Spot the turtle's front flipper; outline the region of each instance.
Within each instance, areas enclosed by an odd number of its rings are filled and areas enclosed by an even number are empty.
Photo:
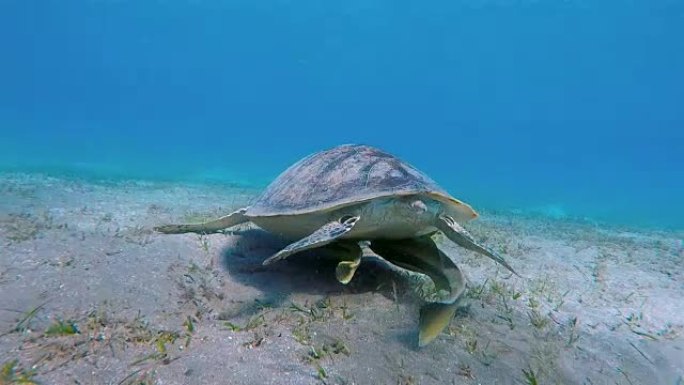
[[[155,231],[167,234],[175,234],[192,232],[197,233],[206,233],[206,234],[219,232],[221,230],[249,221],[249,219],[245,216],[246,208],[242,208],[230,214],[209,222],[197,224],[174,224],[159,226],[154,228]]]
[[[492,250],[476,242],[474,238],[460,225],[452,218],[442,214],[437,221],[436,225],[449,239],[462,247],[485,255],[503,266],[517,276],[521,276],[504,260],[504,258]]]
[[[293,254],[310,249],[320,247],[328,244],[336,240],[351,230],[360,217],[356,216],[345,216],[339,220],[328,223],[308,236],[287,246],[274,255],[264,261],[262,265],[265,265],[284,259]]]
[[[421,309],[419,327],[419,346],[424,346],[432,341],[446,328],[453,317],[457,308],[457,303],[465,289],[465,281],[461,272],[453,261],[437,247],[433,240],[428,235],[419,238],[402,240],[371,240],[370,248],[376,253],[389,262],[412,272],[417,272],[428,276],[431,280],[432,287],[419,289],[421,296],[430,303]]]

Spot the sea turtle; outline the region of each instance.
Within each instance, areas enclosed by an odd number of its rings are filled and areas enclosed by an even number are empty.
[[[420,310],[419,333],[419,345],[423,346],[435,339],[448,324],[455,313],[457,301],[465,289],[464,278],[452,258],[441,251],[432,239],[433,233],[440,232],[458,245],[485,255],[517,274],[500,255],[475,241],[461,225],[479,216],[470,206],[454,198],[430,178],[411,165],[380,149],[370,146],[349,144],[335,147],[309,155],[288,168],[272,182],[254,203],[215,220],[199,224],[173,224],[156,227],[156,231],[163,233],[214,233],[244,222],[251,222],[268,231],[293,242],[263,262],[266,265],[305,250],[322,247],[336,249],[341,259],[336,268],[336,277],[343,285],[351,281],[363,255],[361,243],[365,243],[374,253],[395,266],[429,277],[433,284],[433,293],[425,298],[430,302]]]

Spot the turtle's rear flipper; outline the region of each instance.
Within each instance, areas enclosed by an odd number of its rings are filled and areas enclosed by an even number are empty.
[[[250,221],[244,214],[246,212],[246,208],[242,208],[230,214],[215,220],[199,224],[174,224],[159,226],[154,228],[155,231],[167,234],[176,234],[192,232],[197,233],[215,233],[227,228]]]
[[[460,246],[487,256],[500,264],[517,276],[520,276],[503,258],[492,250],[476,242],[474,238],[460,225],[454,221],[450,216],[441,215],[437,221],[437,227],[452,241]]]
[[[330,222],[317,230],[308,236],[287,246],[274,255],[264,261],[262,265],[266,265],[284,259],[293,254],[303,251],[323,246],[328,244],[334,241],[351,230],[360,217],[356,216],[346,216],[337,221]]]

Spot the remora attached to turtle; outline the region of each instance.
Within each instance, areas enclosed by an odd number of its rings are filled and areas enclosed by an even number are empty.
[[[315,153],[295,163],[274,180],[253,204],[218,219],[200,224],[174,224],[155,227],[156,231],[164,233],[213,233],[249,221],[266,230],[293,242],[266,260],[265,265],[284,259],[299,252],[328,245],[340,250],[340,260],[336,269],[336,277],[343,284],[350,282],[361,261],[362,253],[360,242],[369,242],[370,249],[388,262],[407,270],[428,276],[434,283],[435,292],[420,312],[419,345],[423,346],[434,340],[449,323],[455,312],[457,302],[465,288],[465,281],[453,259],[441,251],[431,238],[434,233],[441,232],[450,240],[467,249],[486,255],[517,275],[504,259],[492,250],[476,242],[461,225],[479,216],[470,206],[454,198],[429,177],[402,160],[377,148],[363,145],[344,145]]]

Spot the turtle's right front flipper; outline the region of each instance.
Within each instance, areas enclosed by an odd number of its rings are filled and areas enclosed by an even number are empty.
[[[308,236],[287,246],[274,255],[263,262],[264,266],[286,258],[290,255],[329,244],[338,239],[351,230],[359,219],[359,216],[344,217],[339,220],[328,223]]]
[[[215,233],[227,228],[250,221],[245,215],[246,208],[242,208],[230,214],[215,220],[198,224],[174,224],[159,226],[154,228],[155,231],[167,234],[176,234],[193,232],[194,233],[203,233],[207,234],[211,233]]]

